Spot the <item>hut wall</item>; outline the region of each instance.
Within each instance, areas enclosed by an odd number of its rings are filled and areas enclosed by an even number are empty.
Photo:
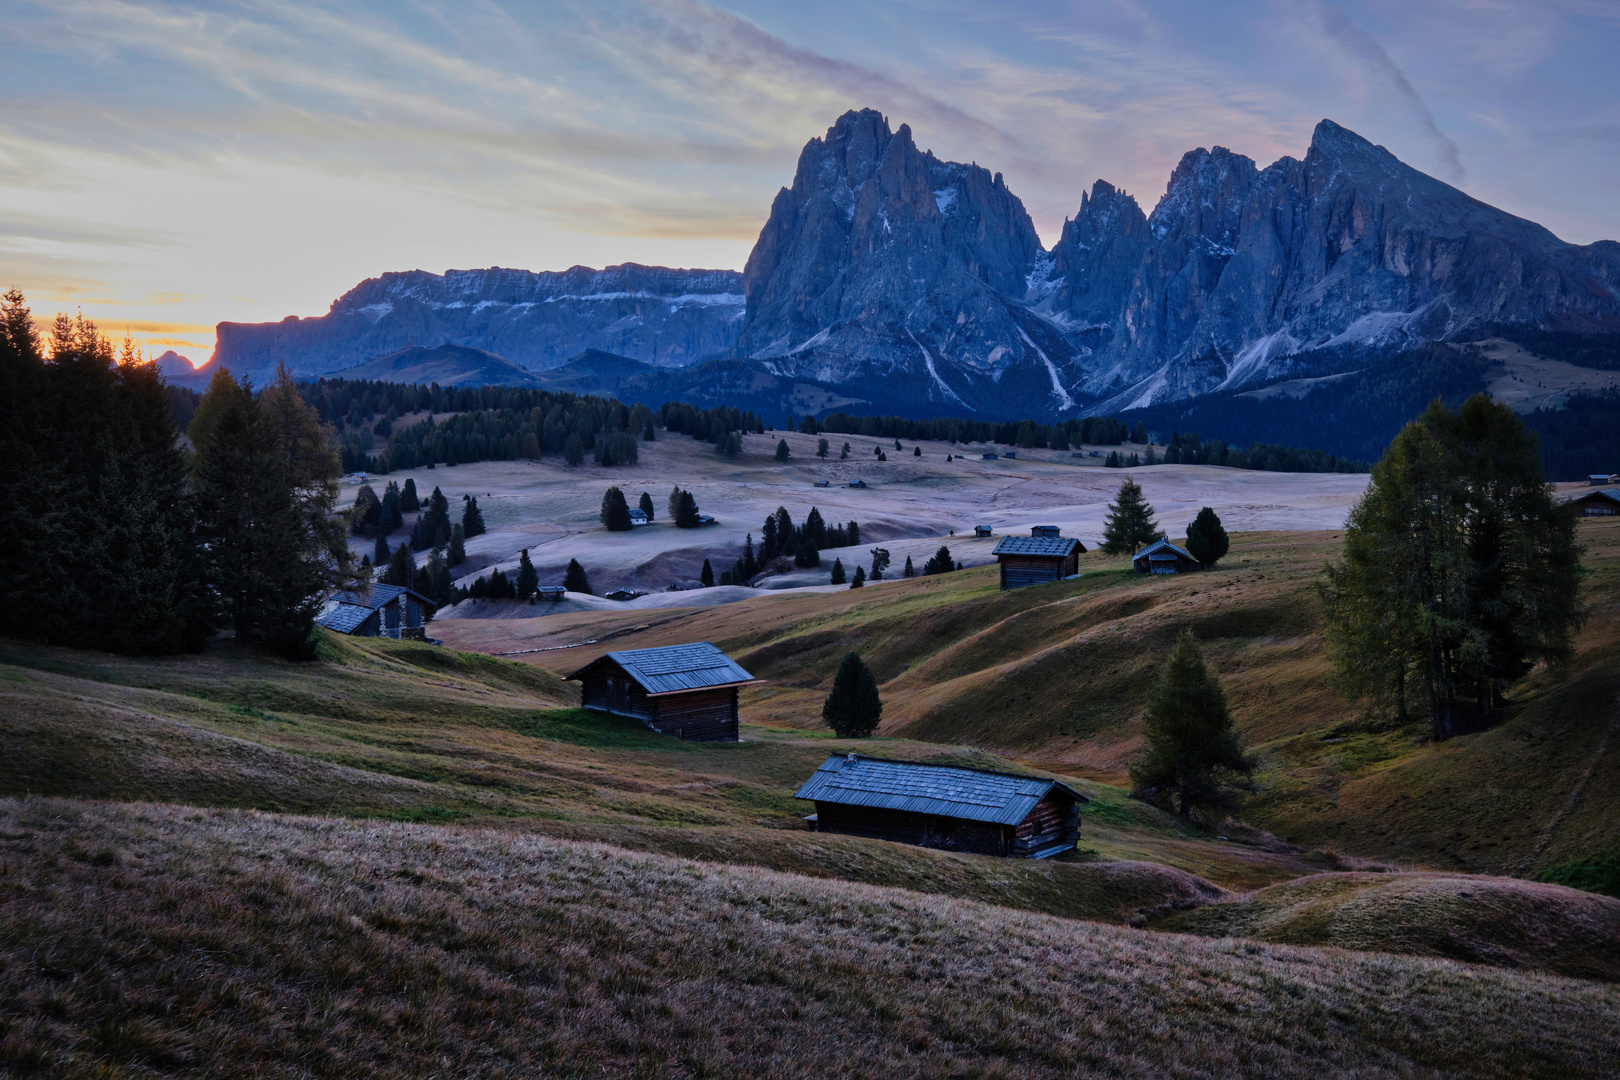
[[[1058,580],[1077,571],[1077,556],[1060,557],[1017,555],[999,555],[1001,588],[1005,590]]]
[[[694,691],[651,699],[653,712],[649,719],[650,726],[662,733],[676,736],[689,741],[735,741],[738,737],[738,687]]]
[[[1079,819],[1078,808],[1074,801],[1055,788],[1046,795],[1016,827],[1013,848],[1013,854],[1026,855],[1058,843],[1077,843],[1079,836]]]
[[[938,849],[1001,856],[1007,855],[1011,846],[1010,829],[1004,826],[874,807],[857,806],[817,801],[817,831],[861,836]]]
[[[614,663],[604,663],[589,671],[582,679],[582,705],[586,708],[635,717],[651,724],[654,713],[653,702],[633,679]]]

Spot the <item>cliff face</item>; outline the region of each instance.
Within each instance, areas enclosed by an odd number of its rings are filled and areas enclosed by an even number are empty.
[[[649,381],[715,395],[732,386],[815,386],[815,400],[876,411],[1006,417],[1113,411],[1322,368],[1345,345],[1365,351],[1481,336],[1504,324],[1584,332],[1620,332],[1620,244],[1576,246],[1405,165],[1382,148],[1325,119],[1302,160],[1286,157],[1265,168],[1220,146],[1184,154],[1151,214],[1104,180],[1095,183],[1049,253],[1043,250],[1027,213],[999,173],[937,158],[874,110],[848,112],[802,150],[792,185],[779,191],[743,273],[625,266],[542,273],[514,270],[391,273],[363,283],[334,302],[327,316],[268,324],[220,324],[215,359],[260,378],[285,361],[300,377],[332,373],[411,346],[470,345],[538,372],[594,348],[668,369],[723,355],[715,371]],[[783,389],[782,408],[801,412],[812,406]]]
[[[288,362],[298,376],[334,373],[410,346],[462,345],[495,353],[529,370],[548,370],[593,347],[661,366],[681,366],[732,349],[743,312],[741,275],[734,271],[673,269],[626,264],[598,270],[582,267],[543,273],[498,268],[433,274],[421,271],[390,273],[363,282],[334,302],[326,316],[262,324],[220,323],[213,361],[247,373],[271,371],[278,362]]]
[[[1422,341],[1465,338],[1504,323],[1586,331],[1620,328],[1620,246],[1607,241],[1583,247],[1564,243],[1540,225],[1504,213],[1402,163],[1388,151],[1329,121],[1320,123],[1303,162],[1286,157],[1258,173],[1250,160],[1221,149],[1186,155],[1149,221],[1154,238],[1115,320],[1111,344],[1088,370],[1087,390],[1117,406],[1187,396],[1283,373],[1315,351],[1342,345],[1391,348]]]
[[[1051,411],[1072,408],[1079,377],[1076,348],[1054,325],[1032,314],[1023,302],[1034,275],[1044,274],[1044,254],[1027,211],[998,175],[976,166],[943,161],[917,148],[906,125],[893,132],[879,112],[847,112],[822,138],[809,141],[800,157],[793,185],[780,191],[744,271],[747,307],[737,351],[779,374],[814,379],[913,407],[929,404],[958,413],[979,411],[991,393],[1008,407]]]

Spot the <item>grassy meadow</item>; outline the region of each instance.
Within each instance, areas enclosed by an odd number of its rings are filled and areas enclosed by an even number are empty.
[[[610,649],[710,639],[766,682],[745,692],[744,714],[761,726],[810,732],[819,729],[819,708],[843,652],[859,651],[880,680],[886,706],[881,735],[973,747],[1049,771],[1120,786],[1140,744],[1140,712],[1158,665],[1182,628],[1191,627],[1221,675],[1238,723],[1263,764],[1245,820],[1305,848],[1420,868],[1478,873],[1537,874],[1620,851],[1620,805],[1599,793],[1620,790],[1620,734],[1613,731],[1620,690],[1620,521],[1583,521],[1588,621],[1577,640],[1577,658],[1564,670],[1535,670],[1513,693],[1500,723],[1486,731],[1433,745],[1421,717],[1403,728],[1349,704],[1334,689],[1313,588],[1324,562],[1337,556],[1339,533],[1234,534],[1230,554],[1215,571],[1175,577],[1137,577],[1122,559],[1093,552],[1081,556],[1081,579],[1000,593],[993,566],[821,596],[756,599],[716,608],[563,615],[527,620],[455,620],[436,628],[453,646],[492,652],[552,649],[516,657],[544,670],[565,673]]]
[[[200,656],[140,660],[0,640],[0,1076],[42,1075],[1229,1076],[1604,1076],[1620,1054],[1620,901],[1526,878],[1592,879],[1617,847],[1619,522],[1585,522],[1590,618],[1569,669],[1533,673],[1497,727],[1442,744],[1346,705],[1331,686],[1310,582],[1338,545],[1336,534],[1239,534],[1221,570],[1179,578],[1140,579],[1101,554],[1084,555],[1080,580],[1000,594],[988,569],[718,607],[435,623],[453,647],[324,636],[316,663],[289,664],[216,645]],[[807,832],[792,792],[828,754],[848,751],[1060,774],[1087,794],[1080,853],[1044,863],[1001,860]],[[1123,773],[1139,744],[1138,713],[1162,651],[1189,624],[1204,643],[1263,766],[1245,824],[1207,833],[1127,797]],[[562,675],[609,649],[711,639],[766,681],[745,693],[740,744],[682,744],[629,720],[585,712]],[[858,649],[882,680],[886,720],[873,740],[837,740],[816,719],[839,656]]]

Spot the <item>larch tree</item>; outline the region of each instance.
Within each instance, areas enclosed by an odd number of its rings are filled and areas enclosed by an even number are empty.
[[[1538,662],[1563,663],[1573,656],[1573,636],[1585,617],[1577,595],[1581,571],[1574,506],[1555,503],[1533,435],[1508,407],[1476,393],[1455,413],[1437,401],[1393,439],[1347,522],[1342,561],[1328,567],[1318,589],[1326,610],[1329,652],[1346,693],[1392,709],[1402,720],[1414,698],[1426,710],[1434,739],[1444,739],[1484,723],[1505,700],[1506,691]]]

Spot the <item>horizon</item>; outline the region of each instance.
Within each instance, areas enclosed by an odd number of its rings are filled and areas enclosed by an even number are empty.
[[[303,4],[197,9],[91,0],[71,5],[19,4],[2,17],[0,125],[0,282],[22,288],[39,316],[79,310],[115,336],[127,330],[152,357],[171,349],[199,366],[212,354],[215,324],[316,316],[358,282],[391,271],[507,266],[537,271],[624,263],[740,270],[803,145],[850,108],[874,107],[944,159],[977,162],[1003,174],[1049,248],[1096,178],[1110,181],[1151,211],[1182,153],[1221,144],[1264,165],[1304,153],[1316,122],[1329,117],[1419,169],[1577,244],[1620,237],[1620,213],[1605,182],[1620,164],[1615,76],[1606,60],[1620,43],[1620,5],[1329,4],[1262,0],[1213,13],[1188,3],[1056,5],[985,17],[973,4],[839,6],[808,12],[666,0],[524,9],[329,9]]]

